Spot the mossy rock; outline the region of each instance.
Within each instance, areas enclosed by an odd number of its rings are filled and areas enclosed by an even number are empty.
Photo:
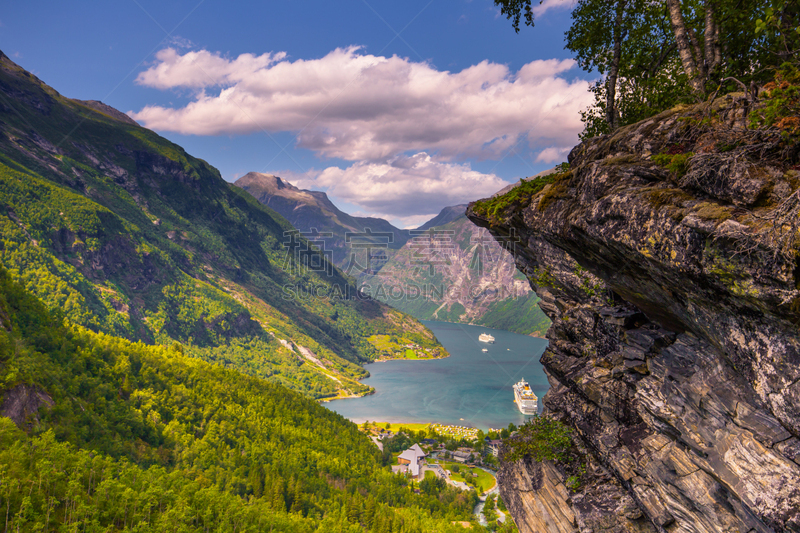
[[[549,185],[543,190],[543,194],[538,204],[537,209],[540,211],[544,211],[557,200],[561,199],[568,198],[568,179],[563,179]]]
[[[602,160],[602,165],[607,166],[618,166],[620,165],[636,163],[639,159],[636,155],[632,154],[624,154],[622,155],[608,157]]]
[[[681,189],[673,188],[662,189],[661,187],[657,189],[651,189],[645,193],[645,199],[653,209],[658,209],[665,206],[677,206],[682,207],[683,203],[694,199],[692,196]]]
[[[685,153],[672,154],[666,153],[656,154],[651,157],[652,161],[670,171],[678,178],[683,177],[687,172],[690,158],[695,154],[691,152],[687,152]]]
[[[722,222],[733,217],[733,208],[710,202],[701,202],[695,206],[695,211],[692,213],[702,219]]]
[[[504,222],[505,218],[503,214],[511,207],[525,208],[530,204],[533,197],[550,185],[558,182],[567,180],[572,177],[572,171],[556,173],[529,180],[522,180],[520,184],[504,195],[475,202],[472,206],[473,213],[495,224]]]

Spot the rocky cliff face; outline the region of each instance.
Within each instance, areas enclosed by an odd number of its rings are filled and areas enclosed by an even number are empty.
[[[551,319],[550,346],[541,359],[552,385],[544,400],[546,411],[573,428],[580,461],[567,464],[520,461],[502,465],[500,490],[522,532],[610,531],[800,531],[800,274],[796,237],[800,201],[797,145],[784,141],[777,132],[745,130],[742,107],[729,97],[706,106],[677,108],[608,136],[588,140],[571,151],[569,171],[527,182],[504,196],[471,204],[467,215],[503,241],[514,231],[523,241],[510,251],[542,300],[541,307]]]
[[[457,208],[445,208],[431,223],[444,222],[440,225],[424,224],[412,237],[376,274],[364,273],[359,278],[360,288],[377,299],[422,320],[438,320],[479,325],[542,337],[550,323],[537,305],[538,298],[516,268],[512,257],[488,233],[484,228],[478,227],[464,216],[462,207],[460,216]]]

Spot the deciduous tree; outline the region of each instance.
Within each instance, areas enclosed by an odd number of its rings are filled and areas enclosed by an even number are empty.
[[[608,132],[620,126],[637,121],[682,101],[698,101],[715,91],[722,80],[736,79],[746,85],[763,83],[773,77],[775,68],[788,59],[796,62],[800,41],[800,29],[797,22],[800,15],[800,0],[613,0],[578,0],[573,7],[572,24],[566,34],[566,47],[574,53],[581,68],[604,76],[592,89],[596,98],[595,105],[583,113],[587,136]],[[534,27],[534,0],[494,0],[518,32],[522,24]]]

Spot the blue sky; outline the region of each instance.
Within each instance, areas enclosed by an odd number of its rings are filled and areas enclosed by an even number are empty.
[[[570,0],[547,0],[539,9],[535,28],[524,28],[518,35],[490,0],[432,0],[397,2],[370,0],[284,2],[182,1],[169,3],[146,0],[47,2],[6,2],[0,16],[0,50],[67,97],[103,100],[216,166],[229,182],[250,171],[279,174],[300,187],[326,190],[337,205],[351,213],[383,216],[402,226],[413,226],[436,214],[444,206],[487,196],[507,183],[546,169],[565,158],[565,150],[576,143],[580,127],[578,111],[590,103],[586,90],[587,75],[572,64],[562,36],[569,25]]]

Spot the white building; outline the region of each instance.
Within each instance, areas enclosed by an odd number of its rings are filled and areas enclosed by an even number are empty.
[[[414,444],[413,446],[401,453],[398,457],[398,463],[401,465],[408,465],[408,470],[414,478],[419,477],[420,473],[421,464],[426,456],[425,452],[421,448],[418,444]]]
[[[500,456],[499,455],[500,449],[502,442],[501,440],[487,440],[487,445],[492,454],[496,457]]]

